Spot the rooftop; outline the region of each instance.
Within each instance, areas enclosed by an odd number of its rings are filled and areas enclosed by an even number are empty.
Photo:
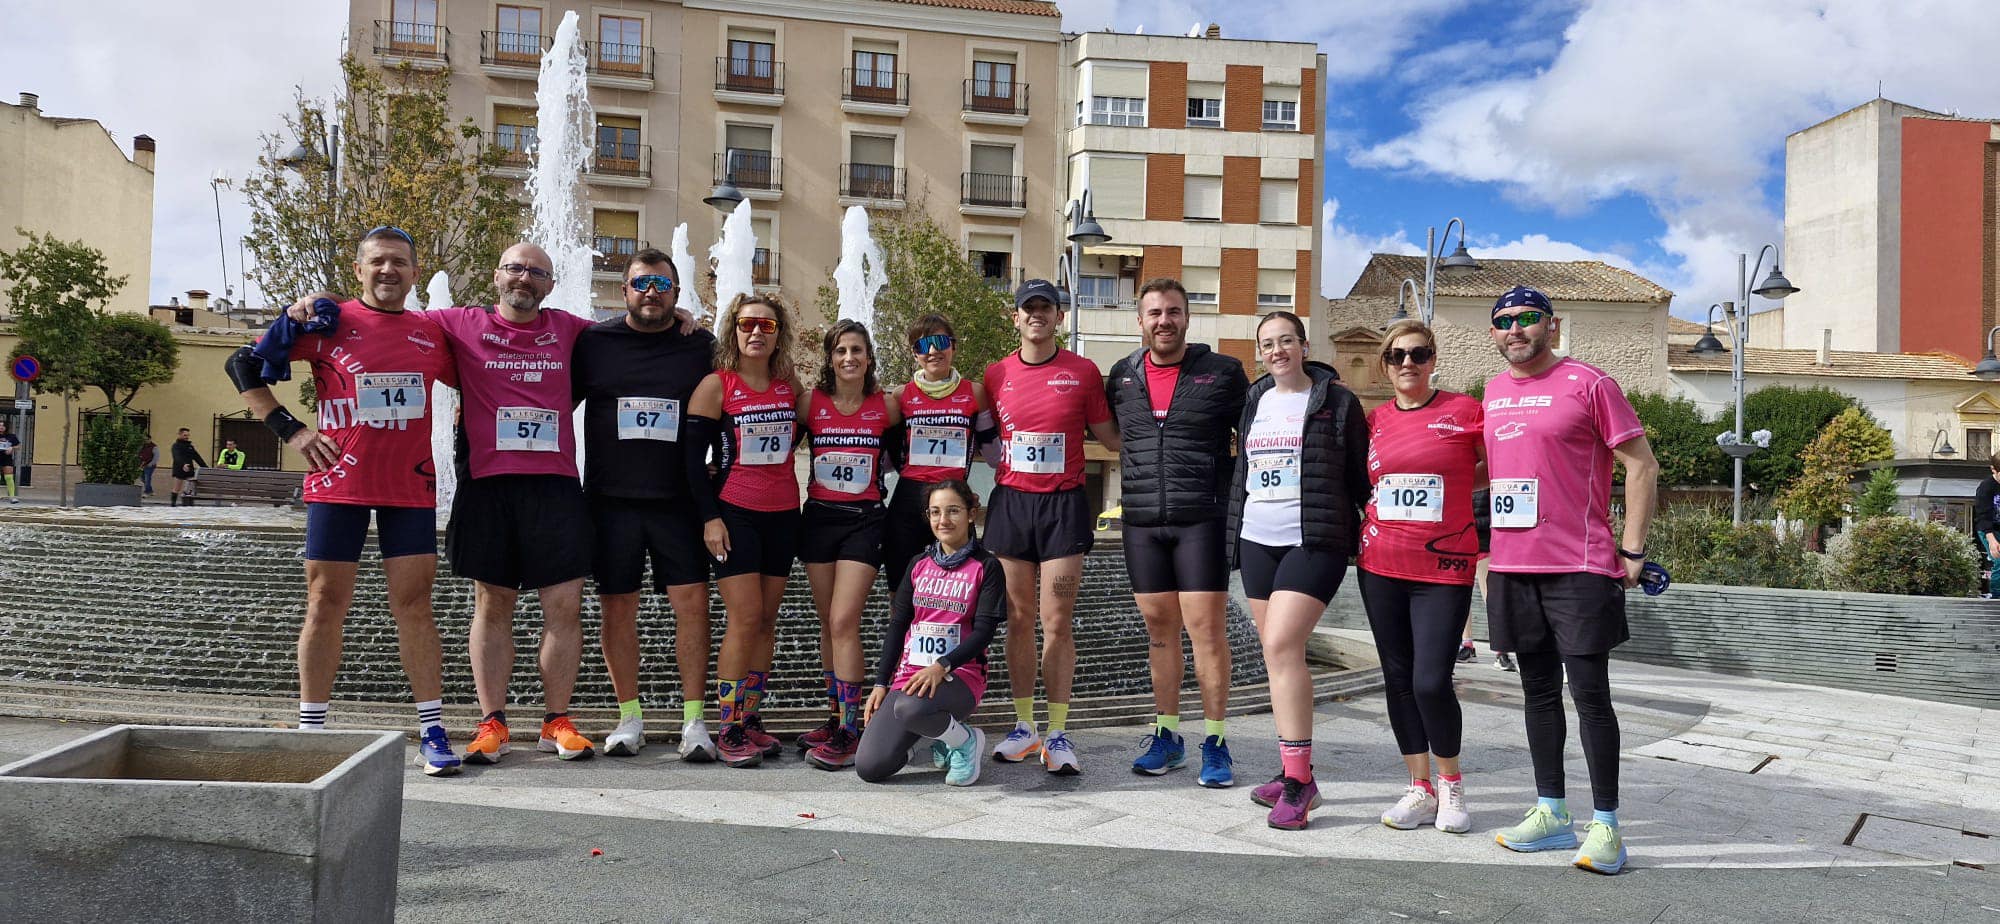
[[[1049,16],[1060,18],[1061,13],[1056,4],[1042,0],[890,0],[906,4],[1012,14]]]
[[[1971,367],[1955,357],[1941,353],[1879,353],[1848,351],[1830,351],[1828,364],[1819,365],[1817,349],[1771,349],[1751,347],[1744,352],[1744,372],[1749,375],[1828,376],[1832,377],[1941,380],[1965,383],[1977,382],[1970,375]],[[1728,352],[1704,356],[1693,354],[1689,345],[1671,344],[1668,348],[1668,367],[1671,372],[1731,374],[1732,360]]]
[[[1439,273],[1436,280],[1438,296],[1494,299],[1516,285],[1534,286],[1555,302],[1559,312],[1564,301],[1648,303],[1670,300],[1674,293],[1633,272],[1598,261],[1547,261],[1480,258],[1475,255],[1480,268],[1460,278]],[[1422,280],[1425,261],[1421,255],[1375,253],[1358,278],[1349,295],[1396,295],[1403,278]]]

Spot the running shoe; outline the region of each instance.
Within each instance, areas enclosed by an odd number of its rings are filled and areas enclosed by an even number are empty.
[[[1459,649],[1457,653],[1457,661],[1462,662],[1469,662],[1475,660],[1477,655],[1475,646],[1470,641],[1466,641]]]
[[[929,747],[932,763],[935,769],[946,769],[949,765],[950,748],[940,741],[933,740]],[[982,743],[982,748],[985,740],[984,732],[975,729],[974,732]]]
[[[684,723],[678,751],[684,761],[691,763],[706,763],[713,762],[718,759],[717,747],[707,732],[704,720],[696,719],[692,721]]]
[[[587,759],[595,754],[593,742],[579,734],[568,716],[561,716],[543,724],[537,746],[539,751],[556,753],[560,760]]]
[[[1628,859],[1621,837],[1616,827],[1597,821],[1592,821],[1587,827],[1584,842],[1571,862],[1576,867],[1605,875],[1614,875],[1621,871]]]
[[[765,757],[777,757],[783,752],[783,745],[776,737],[769,735],[765,730],[759,713],[749,713],[743,720],[743,729],[747,737],[758,746]]]
[[[1044,768],[1050,774],[1065,776],[1072,776],[1080,774],[1080,766],[1065,730],[1050,734],[1042,748]]]
[[[1043,749],[1043,744],[1034,727],[1025,722],[1018,722],[1015,727],[994,750],[993,757],[999,761],[1009,763],[1018,762],[1040,754]]]
[[[1208,788],[1227,788],[1234,785],[1233,760],[1224,740],[1217,736],[1210,735],[1201,742],[1202,764],[1198,781],[1201,786]]]
[[[844,726],[837,726],[832,734],[825,742],[805,754],[807,761],[820,769],[834,771],[853,765],[858,747],[859,737],[853,730]]]
[[[461,759],[452,751],[446,731],[440,726],[432,726],[420,734],[418,764],[428,776],[449,776],[458,774],[461,769]]]
[[[1571,817],[1566,813],[1559,815],[1539,803],[1526,813],[1522,822],[1496,834],[1496,844],[1518,852],[1536,852],[1557,849],[1570,849],[1579,846],[1573,830]]]
[[[643,719],[635,716],[628,719],[621,720],[617,727],[606,738],[605,753],[610,756],[636,756],[645,745]]]
[[[1440,777],[1433,780],[1438,804],[1433,825],[1440,831],[1457,834],[1466,833],[1471,828],[1471,819],[1464,800],[1463,781],[1446,781]]]
[[[946,784],[954,786],[972,786],[980,777],[982,757],[986,746],[986,735],[982,730],[973,728],[969,739],[958,748],[944,748],[947,763]],[[934,745],[934,752],[942,744]]]
[[[1397,803],[1381,815],[1381,823],[1396,830],[1409,830],[1435,822],[1438,813],[1439,801],[1434,794],[1423,787],[1412,783]]]
[[[1509,654],[1505,652],[1496,652],[1493,664],[1496,669],[1509,672],[1513,672],[1517,670],[1517,666]]]
[[[1141,743],[1147,750],[1132,763],[1132,770],[1136,773],[1150,775],[1161,775],[1185,765],[1186,759],[1184,740],[1178,734],[1163,727],[1156,727],[1154,733],[1144,737]]]
[[[839,718],[829,715],[822,724],[798,736],[795,740],[794,745],[799,751],[809,751],[827,742],[832,735],[834,730],[840,726]]]
[[[1319,792],[1315,779],[1303,782],[1286,777],[1281,777],[1282,790],[1266,821],[1270,827],[1283,830],[1302,830],[1308,827],[1308,812],[1320,804]]]
[[[511,750],[509,728],[498,719],[488,718],[477,725],[474,738],[468,745],[464,760],[471,763],[494,764]]]
[[[1269,781],[1254,788],[1251,792],[1251,798],[1254,803],[1267,808],[1275,806],[1283,791],[1283,784],[1286,778],[1282,772]]]
[[[725,765],[734,768],[749,768],[758,766],[764,758],[763,749],[753,742],[747,735],[743,725],[734,723],[724,727],[717,746],[720,758]]]

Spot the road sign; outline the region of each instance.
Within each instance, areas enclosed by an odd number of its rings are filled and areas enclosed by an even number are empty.
[[[15,379],[24,382],[31,382],[38,378],[41,373],[41,365],[38,359],[30,355],[20,355],[13,363],[11,369],[12,374]]]
[[[13,403],[14,410],[25,411],[33,410],[35,406],[33,399],[16,398]]]

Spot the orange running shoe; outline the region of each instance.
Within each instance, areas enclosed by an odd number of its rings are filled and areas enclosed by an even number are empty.
[[[539,751],[556,753],[560,760],[569,760],[591,757],[595,753],[593,743],[576,730],[569,717],[565,715],[543,724],[538,745]]]
[[[488,718],[479,724],[473,739],[466,749],[464,760],[469,763],[493,764],[510,751],[510,733],[506,725],[497,719]]]

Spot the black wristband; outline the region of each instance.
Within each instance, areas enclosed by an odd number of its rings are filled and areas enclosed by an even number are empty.
[[[1643,549],[1636,552],[1625,550],[1622,546],[1618,548],[1619,555],[1626,559],[1637,561],[1643,561],[1647,560],[1647,554]]]
[[[284,406],[279,406],[265,416],[263,423],[283,442],[288,442],[293,435],[305,429],[306,425],[298,420]]]

